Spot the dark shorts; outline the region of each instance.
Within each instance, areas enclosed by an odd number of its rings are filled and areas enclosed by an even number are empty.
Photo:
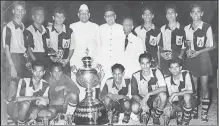
[[[63,105],[49,105],[49,108],[52,108],[56,110],[56,113],[64,113],[64,110]]]
[[[20,108],[21,110],[22,104],[21,106],[22,102],[18,102],[16,103],[10,102],[8,105],[7,111],[9,116],[12,117],[13,120],[15,121],[18,117],[20,115],[18,115]],[[32,102],[30,102],[30,106],[25,118],[26,122],[27,121],[31,120],[29,118],[31,113],[36,110],[40,111],[45,108],[47,107],[45,106],[39,106],[35,105],[34,101]]]
[[[63,73],[70,77],[71,77],[71,71],[70,67],[70,63],[69,61],[63,69]]]
[[[25,56],[24,58],[24,53],[11,53],[11,57],[17,71],[17,74],[18,78],[28,78],[32,77],[32,73],[27,69],[25,65],[26,63]]]
[[[175,107],[180,107],[177,109],[182,110],[183,110],[184,103],[184,99],[183,96],[178,96],[179,100],[180,101],[174,101],[173,104]],[[192,108],[195,109],[193,108],[197,107],[198,103],[197,105],[198,101],[197,100],[193,95],[191,99]]]
[[[68,62],[63,69],[63,73],[70,77],[71,77],[71,73],[70,62]],[[53,63],[52,60],[50,64],[52,64]],[[50,67],[52,65],[48,66]]]
[[[160,67],[162,71],[163,74],[166,75],[170,75],[171,74],[169,70],[169,61],[171,60],[165,60],[161,55],[160,57]],[[173,58],[177,58],[180,54],[180,53],[181,52],[172,50],[172,56]]]
[[[186,57],[185,62],[185,68],[191,72],[193,76],[198,77],[204,76],[208,76],[212,75],[212,66],[210,57],[208,52],[205,52],[198,55],[198,56],[194,58],[190,58]]]
[[[52,62],[50,58],[48,57],[50,56],[46,56],[45,53],[41,52],[34,52],[34,54],[37,60],[41,61],[45,66],[47,70],[49,68]]]

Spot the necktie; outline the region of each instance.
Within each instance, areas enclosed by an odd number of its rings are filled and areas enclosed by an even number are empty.
[[[124,49],[125,51],[128,44],[128,35],[126,35],[125,42],[125,49]]]

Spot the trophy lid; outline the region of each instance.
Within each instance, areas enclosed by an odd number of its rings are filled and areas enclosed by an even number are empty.
[[[93,60],[89,55],[88,57],[89,51],[88,47],[86,50],[86,56],[82,58],[83,66],[85,68],[91,68],[92,64],[91,66]]]

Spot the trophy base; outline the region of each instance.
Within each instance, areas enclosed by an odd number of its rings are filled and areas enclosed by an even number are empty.
[[[89,97],[87,97],[79,103],[76,107],[76,109],[74,113],[74,123],[77,125],[100,125],[107,124],[108,122],[107,112],[105,108],[103,103],[99,100],[97,99],[93,99]]]

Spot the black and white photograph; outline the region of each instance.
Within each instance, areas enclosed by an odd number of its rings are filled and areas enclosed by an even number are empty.
[[[218,79],[219,75],[218,64],[218,0],[208,1],[162,1],[158,0],[138,1],[57,1],[27,1],[13,1],[1,1],[1,125],[199,125],[218,125]]]

